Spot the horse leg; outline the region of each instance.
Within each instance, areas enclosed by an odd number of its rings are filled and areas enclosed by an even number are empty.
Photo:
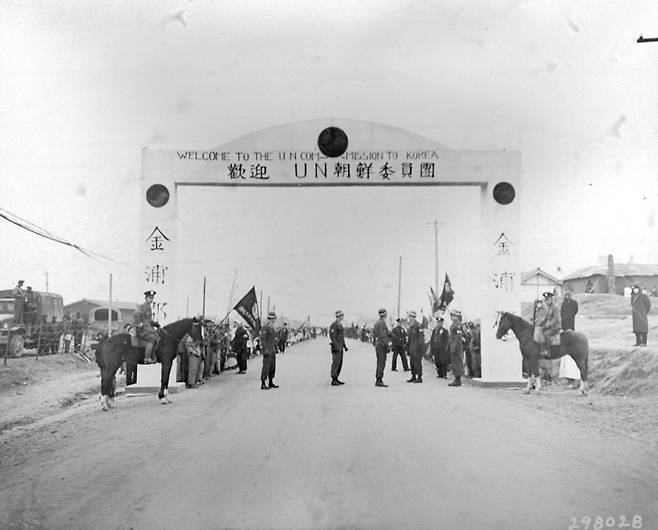
[[[168,390],[168,382],[172,364],[171,360],[167,360],[163,358],[162,362],[161,375],[161,388],[158,396],[160,400],[161,404],[168,404],[172,401],[169,399],[167,394]]]
[[[572,357],[576,363],[580,371],[581,376],[581,380],[579,388],[579,395],[586,396],[588,392],[588,352],[585,352],[584,356],[580,354],[577,359],[573,354]]]
[[[114,402],[115,380],[115,374],[121,362],[120,358],[108,362],[106,358],[104,362],[104,371],[101,384],[102,400],[101,406],[104,411],[108,410]]]

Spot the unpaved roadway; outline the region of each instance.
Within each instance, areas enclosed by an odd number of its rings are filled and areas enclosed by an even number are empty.
[[[329,387],[330,356],[325,338],[298,344],[277,359],[279,390],[259,390],[260,358],[251,360],[247,376],[226,372],[200,388],[173,395],[174,404],[162,407],[155,397],[121,398],[116,409],[104,414],[95,402],[27,433],[0,436],[0,528],[97,529],[314,528],[568,529],[572,518],[614,517],[618,528],[620,517],[642,516],[642,528],[658,529],[658,469],[655,445],[589,429],[587,425],[523,405],[522,400],[551,400],[552,395],[522,396],[519,391],[483,389],[470,386],[450,388],[425,363],[426,377],[422,385],[406,384],[407,373],[386,371],[387,388],[374,388],[375,357],[372,346],[350,341],[341,378],[348,383],[342,387]]]

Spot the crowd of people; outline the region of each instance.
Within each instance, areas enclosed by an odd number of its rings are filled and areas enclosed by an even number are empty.
[[[432,333],[427,341],[425,337],[425,333],[415,311],[410,311],[405,319],[398,318],[395,325],[389,329],[388,314],[385,309],[379,309],[379,318],[371,329],[365,326],[360,329],[353,325],[345,331],[342,322],[344,315],[340,310],[336,312],[336,319],[329,329],[332,358],[331,371],[331,386],[338,386],[344,384],[339,378],[343,359],[343,352],[348,350],[345,344],[345,337],[358,338],[363,342],[371,342],[375,348],[376,355],[375,386],[386,387],[383,378],[388,353],[392,353],[391,371],[396,371],[400,359],[404,372],[411,371],[411,377],[407,383],[422,383],[423,370],[422,359],[434,360],[438,378],[447,378],[447,373],[451,370],[454,378],[449,386],[461,386],[462,376],[480,377],[480,324],[472,322],[463,323],[460,311],[452,311],[450,315],[451,323],[449,329],[444,328],[444,317],[437,313],[433,327],[426,330]]]

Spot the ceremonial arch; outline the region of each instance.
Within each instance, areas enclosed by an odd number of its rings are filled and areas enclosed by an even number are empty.
[[[144,148],[142,158],[142,191],[140,237],[144,287],[159,292],[153,313],[161,323],[166,323],[185,313],[185,295],[177,281],[179,220],[187,214],[177,208],[177,195],[183,187],[288,187],[292,194],[299,187],[371,186],[396,188],[413,186],[421,192],[426,187],[466,187],[479,190],[479,232],[477,236],[479,252],[478,276],[480,305],[482,381],[519,381],[521,357],[516,341],[500,341],[495,339],[495,326],[499,310],[520,312],[520,193],[521,166],[520,153],[507,151],[454,151],[424,137],[396,128],[375,123],[352,120],[328,119],[294,123],[266,129],[228,142],[216,148],[193,150]]]

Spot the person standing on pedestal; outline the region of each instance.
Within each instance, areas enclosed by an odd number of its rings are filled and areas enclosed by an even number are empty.
[[[387,311],[383,308],[379,310],[378,314],[380,318],[375,324],[373,330],[373,339],[376,355],[376,381],[375,386],[382,387],[389,387],[383,381],[383,377],[386,361],[387,354],[390,348],[390,343],[391,335],[386,323]]]
[[[261,389],[266,390],[274,388],[278,388],[278,385],[274,384],[273,380],[275,376],[276,362],[276,331],[274,327],[274,322],[276,319],[276,315],[272,310],[268,314],[268,320],[261,330],[260,335],[260,344],[263,358],[263,362],[261,376]],[[269,386],[264,382],[269,378]]]
[[[342,322],[344,316],[342,311],[339,310],[335,312],[336,320],[330,325],[329,332],[332,358],[331,371],[331,386],[337,386],[345,384],[338,379],[342,369],[343,359],[343,352],[348,350],[344,338],[344,330]]]
[[[424,342],[423,333],[418,322],[416,320],[416,312],[412,310],[409,314],[410,322],[408,328],[408,349],[410,360],[412,378],[406,382],[413,383],[422,383],[422,353],[424,346]]]

